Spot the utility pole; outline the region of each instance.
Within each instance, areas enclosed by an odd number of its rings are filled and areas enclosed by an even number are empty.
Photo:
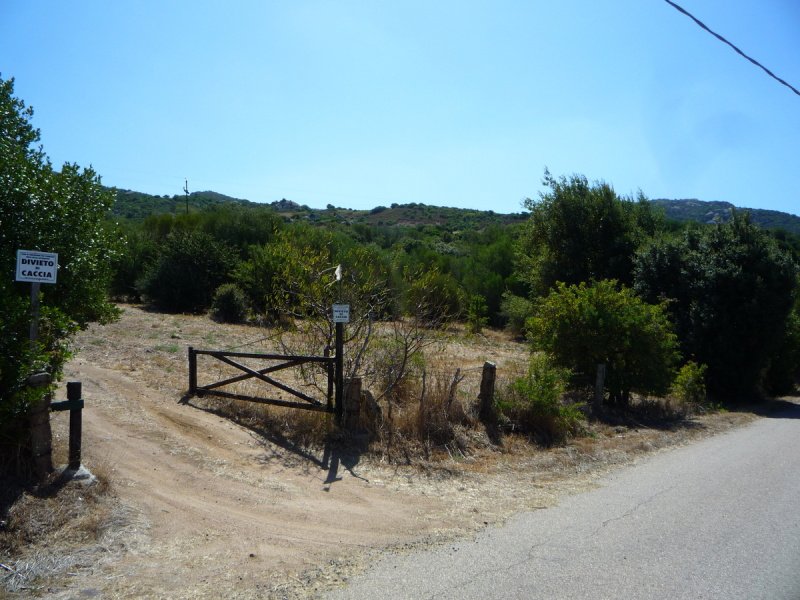
[[[189,213],[189,196],[188,183],[188,179],[185,179],[185,184],[183,190],[185,194],[186,212],[187,216]]]

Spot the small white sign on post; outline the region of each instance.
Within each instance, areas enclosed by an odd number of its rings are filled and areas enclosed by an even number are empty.
[[[25,250],[17,250],[16,281],[36,283],[44,283],[55,284],[57,280],[58,258],[58,254],[54,253]]]
[[[334,304],[332,308],[333,318],[333,323],[350,323],[350,304]]]

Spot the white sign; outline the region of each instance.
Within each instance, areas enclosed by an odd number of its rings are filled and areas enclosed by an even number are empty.
[[[25,250],[17,250],[16,281],[39,283],[48,283],[52,284],[56,283],[57,278],[58,260],[58,253],[53,253]]]
[[[333,316],[333,323],[350,323],[350,305],[346,304],[334,304],[332,308]]]

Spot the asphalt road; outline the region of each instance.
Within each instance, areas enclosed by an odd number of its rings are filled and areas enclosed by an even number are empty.
[[[366,573],[351,580],[349,585],[324,597],[332,599],[492,599],[496,598],[599,599],[800,599],[800,406],[792,406],[743,428],[684,447],[661,453],[605,478],[598,489],[564,499],[557,507],[519,515],[502,527],[485,530],[473,539],[407,555],[387,555]]]

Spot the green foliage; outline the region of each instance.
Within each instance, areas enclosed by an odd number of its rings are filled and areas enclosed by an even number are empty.
[[[235,263],[235,251],[205,233],[194,231],[177,231],[168,235],[157,259],[138,286],[141,291],[153,304],[168,312],[196,312],[204,310],[210,306],[214,291],[222,284],[226,282]]]
[[[543,350],[552,354],[559,365],[573,370],[576,383],[588,387],[594,384],[597,364],[606,364],[606,384],[612,403],[627,405],[631,391],[647,395],[664,393],[668,390],[678,358],[678,342],[666,315],[664,305],[648,305],[626,287],[619,288],[615,280],[603,280],[590,285],[583,283],[571,286],[561,283],[546,297],[539,300],[535,308],[535,316],[528,321],[529,336],[535,350]]]
[[[544,183],[551,189],[537,201],[529,200],[525,204],[531,211],[531,216],[520,238],[518,259],[522,275],[536,294],[545,294],[559,281],[571,284],[603,279],[615,279],[628,285],[632,279],[633,254],[644,236],[651,235],[661,226],[662,219],[652,211],[643,197],[636,203],[619,198],[609,185],[602,182],[590,185],[584,176],[577,175],[556,179],[545,171]]]
[[[794,392],[797,384],[800,380],[800,310],[797,304],[786,320],[786,324],[778,345],[771,356],[769,366],[766,372],[764,384],[765,390],[772,396],[786,395]]]
[[[109,231],[102,226],[103,219],[112,202],[112,197],[100,184],[99,178],[93,170],[66,163],[59,172],[54,169],[39,144],[39,132],[31,126],[32,110],[14,96],[13,81],[0,79],[0,274],[0,430],[0,439],[5,443],[15,423],[47,390],[26,388],[25,381],[33,372],[44,370],[58,377],[67,354],[68,340],[76,328],[94,321],[107,321],[114,318],[116,310],[107,300],[105,293],[111,274],[114,245]],[[30,306],[30,284],[14,283],[16,251],[20,249],[58,252],[59,268],[56,284],[41,286],[41,316],[38,341],[32,348],[28,341]],[[19,427],[13,435],[25,432]]]
[[[678,399],[683,404],[689,406],[701,406],[705,404],[707,399],[705,381],[705,377],[707,369],[706,365],[699,365],[693,361],[689,361],[681,367],[676,376],[671,389],[671,395]]]
[[[438,326],[448,321],[458,318],[461,314],[464,301],[463,292],[454,278],[450,275],[439,273],[436,269],[421,273],[406,273],[406,279],[411,281],[406,294],[405,313],[413,316],[432,327]]]
[[[248,313],[248,304],[246,295],[235,283],[227,283],[218,287],[214,294],[211,307],[212,316],[218,321],[226,323],[241,323],[245,321]]]
[[[496,409],[501,421],[514,428],[529,434],[540,443],[548,446],[564,442],[568,436],[579,433],[583,428],[585,417],[582,411],[582,405],[564,402],[563,398],[570,380],[570,370],[557,365],[553,357],[545,353],[534,353],[531,358],[527,375],[514,381],[508,388],[499,391],[496,400]]]
[[[516,337],[521,339],[525,334],[526,322],[533,316],[535,311],[534,303],[526,298],[507,292],[503,295],[501,306],[501,314],[507,321],[506,329]]]
[[[158,245],[153,238],[140,228],[137,228],[124,224],[116,226],[117,236],[121,240],[120,250],[113,260],[112,265],[113,274],[110,285],[109,291],[112,297],[122,300],[133,301],[141,301],[141,292],[135,285],[142,280],[147,270],[151,268],[158,254]]]
[[[707,383],[709,394],[718,402],[750,397],[763,385],[763,374],[783,341],[788,316],[792,308],[797,281],[797,268],[790,256],[780,250],[770,236],[753,225],[746,214],[734,213],[729,222],[705,228],[688,229],[681,237],[658,240],[641,251],[636,258],[636,290],[648,301],[669,300],[668,307],[680,339],[684,356],[708,366]]]
[[[488,323],[487,313],[488,309],[485,299],[481,296],[477,295],[471,295],[467,304],[467,313],[466,318],[467,330],[471,333],[480,333]]]

